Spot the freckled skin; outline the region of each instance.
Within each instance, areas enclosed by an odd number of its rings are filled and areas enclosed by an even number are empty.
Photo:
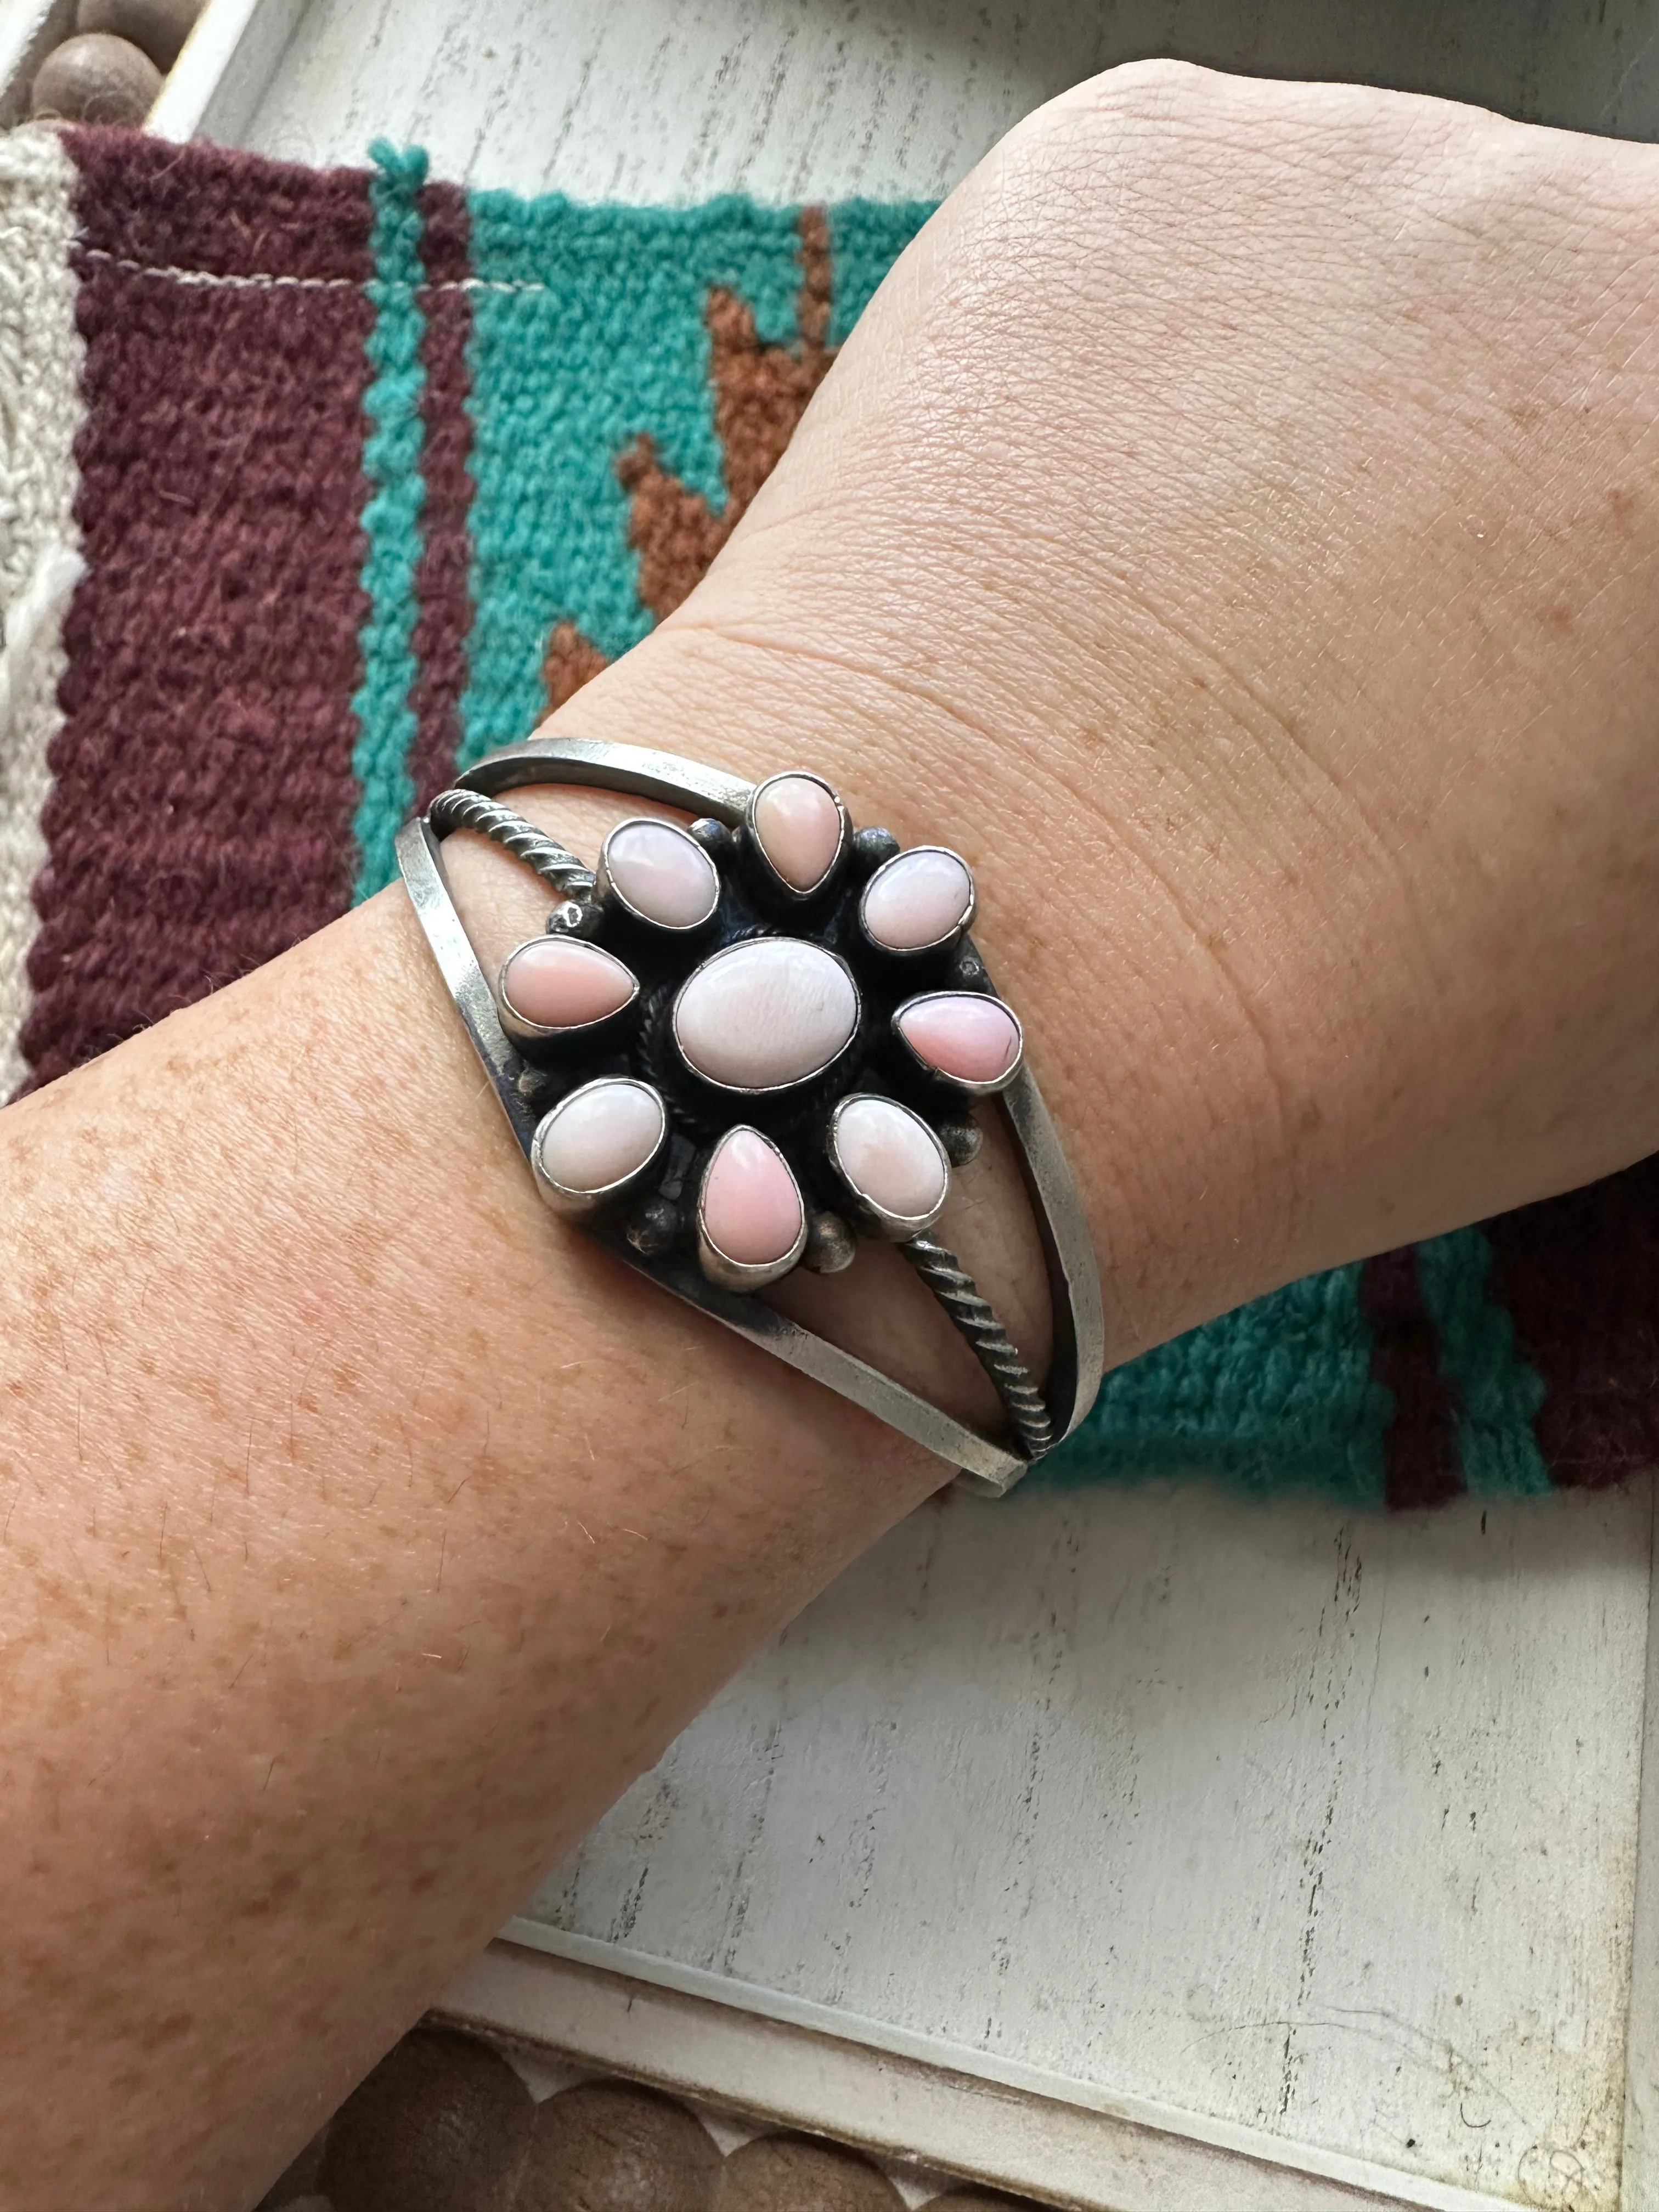
[[[645,645],[581,691],[568,727],[704,755],[756,776],[806,762],[835,780],[858,819],[960,848],[979,884],[981,938],[1072,1153],[1106,1267],[1111,1351],[1121,1358],[1286,1279],[1571,1185],[1659,1146],[1658,507],[1659,156],[1408,98],[1140,69],[1115,73],[1024,124],[927,229],[872,307],[706,583]],[[541,1208],[398,893],[0,1119],[0,2204],[241,2212],[382,2049],[753,1648],[944,1473],[812,1385],[627,1278]],[[790,1281],[779,1299],[971,1412],[983,1382],[893,1250],[867,1247],[847,1279]],[[954,1194],[944,1231],[1040,1351],[1041,1267],[995,1138]],[[453,840],[455,881],[493,960],[539,924],[546,900],[495,849]],[[591,856],[617,807],[544,794],[526,802]]]

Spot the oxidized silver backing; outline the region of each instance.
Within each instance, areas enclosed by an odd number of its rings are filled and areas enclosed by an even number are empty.
[[[1030,1457],[954,1417],[892,1378],[757,1301],[710,1282],[690,1255],[643,1256],[616,1229],[584,1224],[583,1230],[635,1272],[866,1410],[918,1444],[957,1466],[965,1486],[987,1495],[1005,1495],[1034,1464]],[[1074,1429],[1093,1401],[1104,1366],[1103,1314],[1097,1263],[1079,1199],[1057,1133],[1028,1066],[997,1097],[1015,1146],[1044,1249],[1053,1310],[1053,1360],[1044,1400],[1057,1443]],[[456,781],[460,788],[490,798],[523,785],[560,784],[629,793],[735,828],[744,821],[757,786],[672,754],[598,740],[540,737],[492,754]],[[398,837],[397,855],[414,908],[503,1112],[528,1163],[539,1116],[530,1098],[532,1069],[503,1030],[493,995],[451,897],[439,847],[443,830],[471,825],[465,804],[445,808],[437,833],[425,819],[410,822]],[[924,1237],[900,1247],[969,1336],[994,1331],[994,1320],[943,1249]],[[531,832],[520,856],[565,895],[592,879],[555,841]],[[964,1306],[976,1307],[988,1318],[980,1325]]]

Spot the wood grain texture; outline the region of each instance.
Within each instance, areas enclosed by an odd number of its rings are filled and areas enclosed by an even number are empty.
[[[1646,1630],[1650,1499],[1642,1494],[1358,1523],[1304,1505],[1250,1506],[1204,1491],[1059,1493],[1031,1489],[1000,1506],[961,1500],[921,1513],[832,1589],[685,1735],[538,1897],[527,1917],[633,1955],[670,1960],[1103,2091],[1171,2106],[1503,2197],[1582,2211],[1617,2203]]]
[[[1162,52],[1258,73],[1348,78],[1443,93],[1534,118],[1638,137],[1659,133],[1659,17],[1650,0],[1347,0],[1341,7],[1283,0],[362,0],[349,7],[312,1],[242,141],[270,153],[310,161],[358,161],[376,133],[428,146],[436,173],[480,185],[660,202],[744,189],[767,199],[942,196],[1020,115],[1054,92],[1118,61]]]
[[[702,2119],[732,2147],[781,2124],[860,2146],[882,2160],[910,2211],[945,2194],[950,2176],[1086,2212],[1504,2212],[1505,2200],[1403,2177],[1346,2155],[1281,2148],[1249,2131],[1060,2083],[1012,2063],[963,2071],[948,2049],[866,2023],[849,2023],[768,1991],[766,2011],[733,2006],[726,1985],[653,1966],[654,1978],[617,1970],[597,1946],[581,1958],[554,1954],[541,1943],[497,1942],[460,1976],[445,1999],[441,2016],[501,2039],[524,2075],[623,2072],[700,2102]]]

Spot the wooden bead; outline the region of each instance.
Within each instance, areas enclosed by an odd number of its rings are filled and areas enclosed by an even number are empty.
[[[201,9],[202,0],[78,0],[75,27],[81,33],[112,33],[138,46],[164,73],[171,69]]]
[[[103,33],[72,36],[48,56],[35,76],[31,95],[31,115],[36,118],[133,125],[142,125],[161,88],[161,72],[147,55],[126,40]]]
[[[949,2192],[927,2201],[918,2212],[1041,2212],[1041,2209],[1030,2201],[989,2191],[970,2189]]]
[[[514,2212],[712,2212],[720,2181],[721,2162],[719,2148],[695,2116],[668,2098],[638,2086],[618,2082],[589,2082],[551,2097],[541,2106]]]
[[[757,2138],[737,2149],[725,2164],[717,2212],[903,2212],[903,2200],[888,2179],[871,2161],[842,2147],[801,2136],[777,2136]]]
[[[483,2042],[450,2031],[418,2029],[404,2038],[343,2105],[330,2128],[318,2185],[336,2212],[509,2212],[534,2124],[535,2107],[529,2093],[507,2063]]]

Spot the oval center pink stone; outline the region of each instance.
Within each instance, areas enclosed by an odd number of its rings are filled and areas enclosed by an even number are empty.
[[[606,837],[601,858],[605,872],[628,908],[647,920],[667,928],[685,929],[699,926],[713,914],[719,899],[719,878],[710,854],[683,830],[665,822],[641,818],[620,824]]]
[[[875,944],[890,951],[908,953],[941,943],[964,922],[973,902],[973,882],[967,865],[957,854],[941,848],[920,848],[897,854],[873,874],[863,894],[860,910],[865,932]]]
[[[702,1228],[710,1244],[726,1259],[744,1267],[773,1267],[789,1257],[801,1237],[805,1224],[804,1204],[792,1173],[779,1150],[754,1128],[741,1125],[728,1131],[717,1145],[706,1171],[700,1199]]]
[[[1000,1087],[1017,1073],[1023,1050],[1020,1027],[1012,1010],[994,996],[973,992],[942,992],[915,998],[899,1009],[894,1018],[896,1030],[920,1059],[943,1076],[977,1089]]]
[[[639,988],[635,977],[625,964],[603,948],[579,939],[550,936],[530,941],[510,955],[500,975],[501,996],[508,1011],[531,1027],[556,1031],[585,1027],[626,1007]]]
[[[754,833],[768,861],[785,884],[802,895],[814,890],[831,869],[840,851],[843,826],[840,808],[832,793],[817,777],[793,771],[769,779],[757,793],[750,812]]]
[[[850,973],[840,960],[814,943],[778,937],[745,941],[714,955],[696,969],[679,991],[672,1012],[672,1030],[680,1053],[691,1070],[720,1088],[753,1091],[780,1090],[809,1079],[826,1068],[852,1040],[859,1020],[859,997]]]
[[[858,1094],[843,1100],[833,1117],[832,1139],[836,1164],[853,1191],[884,1215],[902,1224],[929,1221],[943,1206],[949,1183],[948,1163],[938,1139],[917,1114],[897,1102],[881,1096]]]
[[[625,1181],[650,1161],[663,1139],[666,1116],[661,1098],[651,1086],[633,1079],[603,1078],[584,1085],[559,1103],[544,1119],[538,1140],[542,1167],[549,1180],[562,1190],[581,1196],[595,1196]]]

